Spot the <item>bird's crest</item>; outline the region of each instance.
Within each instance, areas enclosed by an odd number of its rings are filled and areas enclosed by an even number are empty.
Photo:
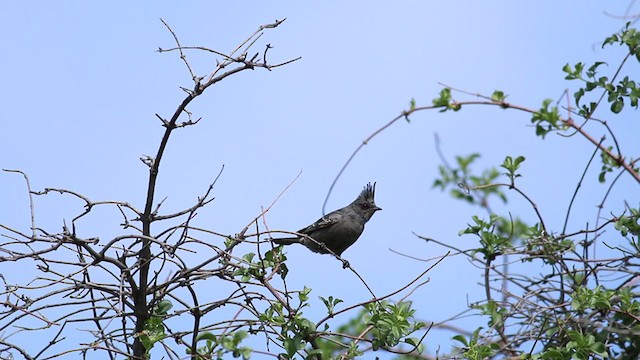
[[[374,181],[373,185],[369,182],[364,188],[360,195],[362,197],[367,200],[374,200],[376,183]]]

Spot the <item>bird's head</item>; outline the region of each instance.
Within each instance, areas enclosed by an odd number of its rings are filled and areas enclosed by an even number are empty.
[[[352,204],[357,210],[360,213],[364,216],[367,221],[370,219],[375,212],[382,209],[375,204],[374,195],[375,197],[375,187],[376,183],[374,181],[373,186],[370,182],[366,185],[360,194]]]

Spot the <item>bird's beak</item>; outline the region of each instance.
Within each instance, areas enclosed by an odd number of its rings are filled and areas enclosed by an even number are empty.
[[[378,211],[383,209],[377,206],[376,206],[373,208],[375,213],[375,211]]]

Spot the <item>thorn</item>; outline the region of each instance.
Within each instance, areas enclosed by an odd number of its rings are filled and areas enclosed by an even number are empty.
[[[141,161],[150,168],[154,166],[155,161],[153,157],[146,155],[143,154],[142,158],[141,156],[140,159]]]
[[[155,116],[162,122],[164,127],[167,127],[168,125],[168,121],[163,118],[158,114],[156,112]]]

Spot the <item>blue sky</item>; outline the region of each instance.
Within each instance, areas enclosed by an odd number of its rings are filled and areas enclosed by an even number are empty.
[[[157,200],[167,197],[163,209],[168,213],[191,205],[224,165],[225,169],[214,190],[216,200],[198,216],[199,224],[230,235],[238,232],[285,188],[302,171],[300,177],[266,216],[271,229],[296,230],[319,218],[328,188],[349,155],[367,136],[406,108],[413,97],[419,105],[428,105],[441,89],[437,82],[488,95],[495,89],[504,90],[511,102],[537,109],[544,98],[558,99],[566,88],[572,92],[578,84],[564,81],[564,63],[607,61],[612,73],[625,53],[620,49],[601,50],[601,39],[620,29],[624,22],[602,12],[624,15],[628,2],[547,1],[525,2],[504,1],[466,2],[407,1],[403,2],[222,2],[196,1],[180,6],[173,2],[116,3],[70,2],[6,3],[0,17],[3,54],[0,60],[0,99],[3,109],[0,137],[0,168],[24,170],[30,177],[33,188],[56,187],[71,189],[96,200],[121,200],[143,207],[148,171],[138,157],[155,154],[162,130],[155,113],[168,118],[184,96],[179,86],[192,87],[191,80],[177,54],[154,52],[159,47],[173,47],[174,41],[158,19],[163,17],[185,45],[200,45],[227,53],[260,25],[287,17],[280,28],[266,32],[258,44],[272,43],[271,61],[278,62],[301,56],[302,60],[270,72],[259,69],[234,76],[210,89],[189,107],[200,124],[174,132],[161,169]],[[373,217],[359,241],[343,254],[379,295],[389,292],[409,281],[429,265],[391,253],[390,249],[428,260],[446,251],[419,241],[413,232],[462,247],[473,247],[473,238],[457,236],[476,211],[431,187],[439,164],[434,145],[434,133],[438,133],[446,156],[482,153],[481,166],[498,165],[506,155],[526,155],[521,185],[534,199],[555,230],[560,231],[567,203],[593,148],[582,138],[550,136],[544,141],[534,137],[526,114],[487,108],[467,108],[456,114],[416,113],[410,123],[398,122],[367,145],[342,176],[328,202],[328,211],[350,203],[368,181],[377,181],[377,202],[384,210]],[[479,273],[463,258],[449,258],[429,274],[430,282],[411,296],[421,320],[444,320],[464,309],[468,301],[480,300]],[[298,246],[289,248],[289,286],[311,286],[312,297],[333,295],[350,304],[369,298],[360,281],[329,256],[315,255]],[[28,204],[21,177],[0,172],[0,222],[27,230],[29,223]],[[36,200],[37,221],[42,228],[58,230],[82,209],[80,202],[53,194]],[[596,167],[582,190],[591,195],[580,198],[571,225],[578,229],[595,218],[597,204],[607,189],[595,183]],[[119,233],[117,212],[106,211],[82,223],[86,235],[107,238]],[[631,130],[631,111],[609,120],[628,154],[638,154],[637,131]],[[625,190],[634,183],[625,179],[607,203],[607,211],[621,211]],[[204,75],[213,68],[214,58],[188,52],[197,73]],[[514,197],[511,212],[533,222],[533,213],[522,200]],[[449,348],[448,332],[429,335],[428,349]],[[603,130],[593,127],[593,135],[599,139]],[[8,264],[0,264],[0,271],[6,275]]]

